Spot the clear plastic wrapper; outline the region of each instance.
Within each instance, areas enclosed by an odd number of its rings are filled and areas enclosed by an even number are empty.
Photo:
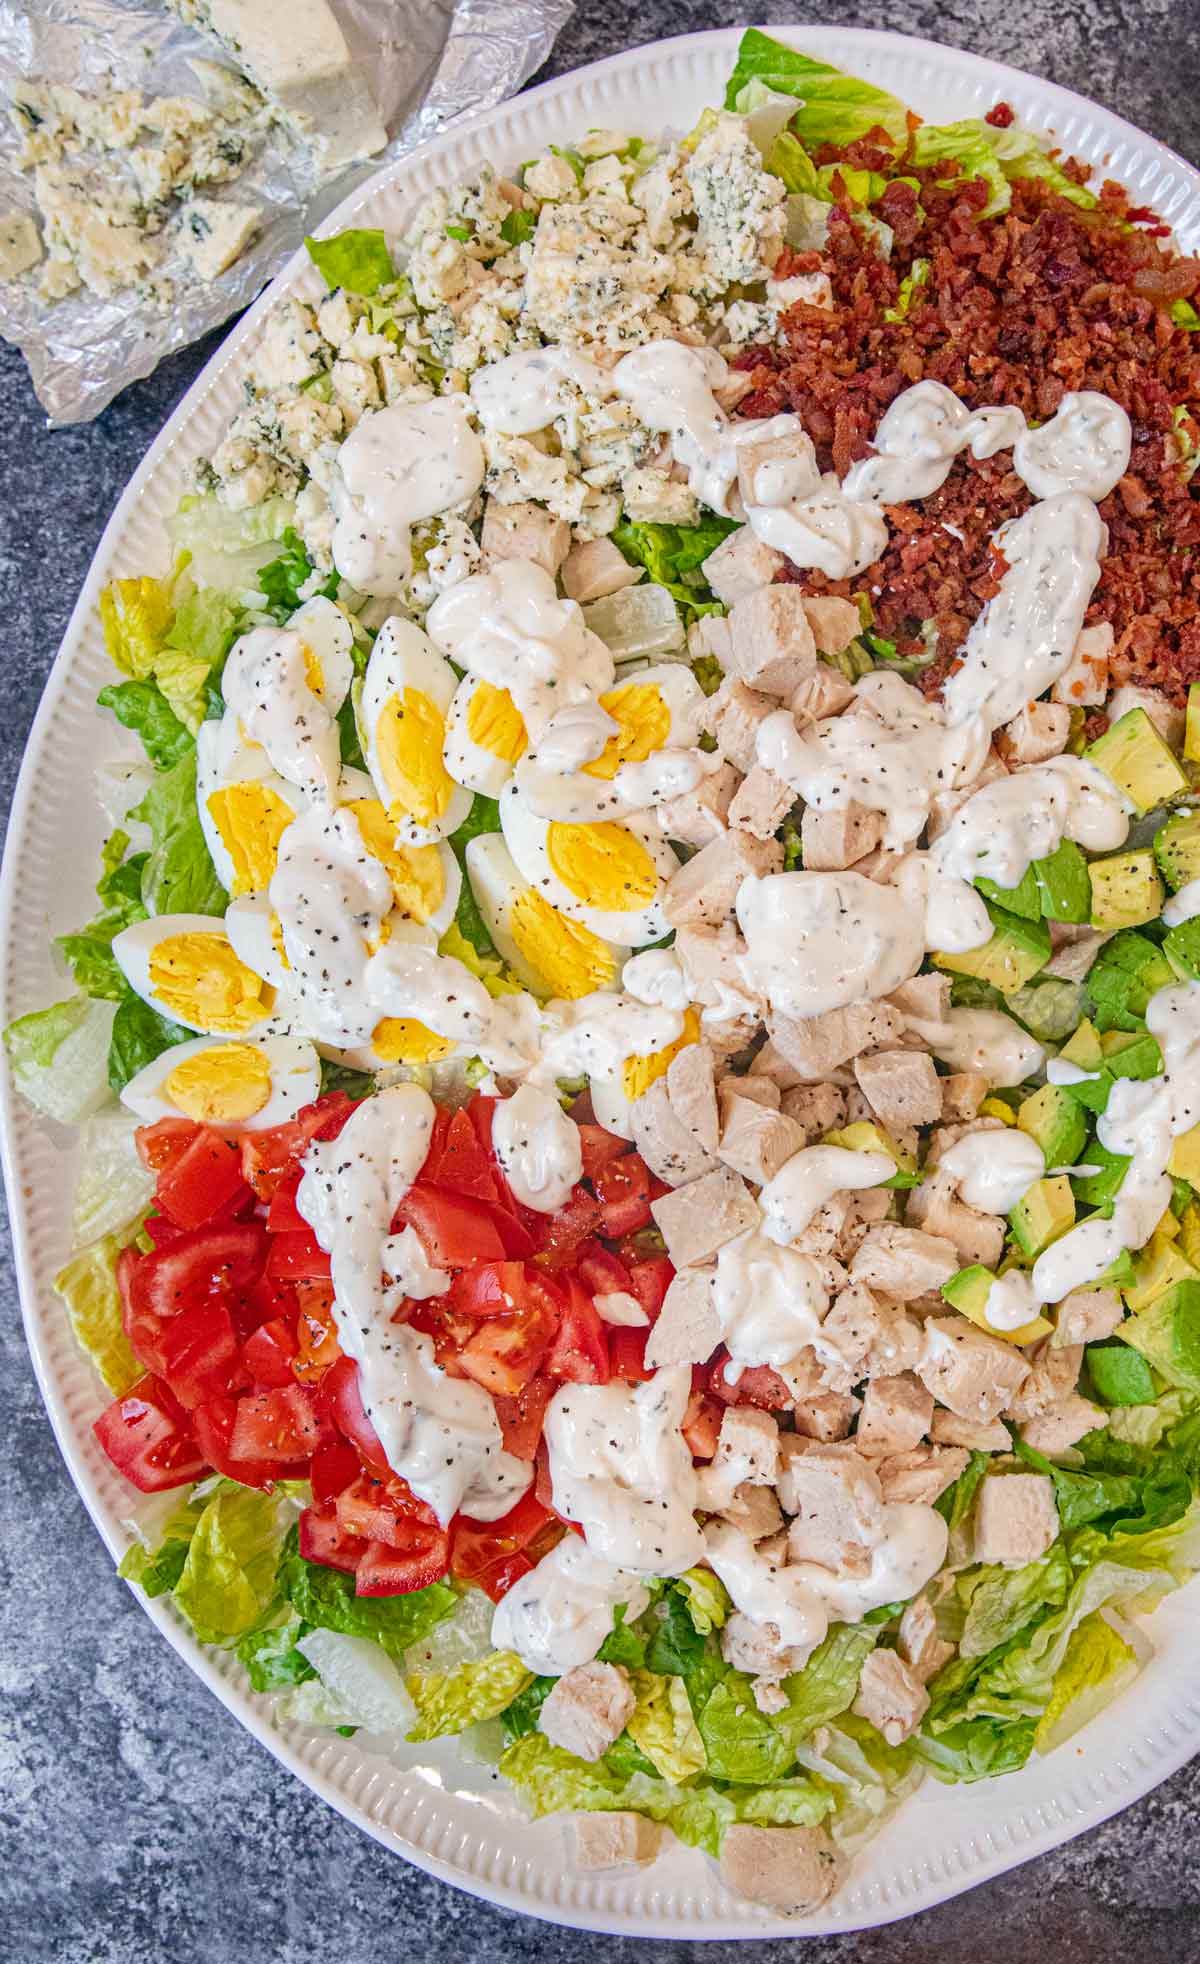
[[[164,356],[192,342],[247,305],[311,230],[358,182],[460,119],[486,109],[513,93],[544,60],[572,10],[571,0],[332,0],[332,8],[390,135],[385,148],[333,176],[323,176],[312,148],[277,121],[254,135],[251,161],[230,183],[213,186],[212,196],[261,207],[261,229],[225,272],[207,282],[173,258],[160,269],[174,289],[170,304],[160,305],[141,287],[125,286],[106,299],[83,287],[53,302],[39,295],[37,273],[0,283],[0,334],[21,347],[52,427],[91,419],[129,382],[150,373]],[[69,85],[94,98],[115,90],[138,90],[145,98],[183,95],[206,104],[203,64],[219,64],[236,76],[232,58],[210,36],[185,25],[167,7],[125,4],[123,0],[0,0],[0,212],[36,214],[33,173],[18,167],[21,139],[6,111],[15,86],[24,81]]]

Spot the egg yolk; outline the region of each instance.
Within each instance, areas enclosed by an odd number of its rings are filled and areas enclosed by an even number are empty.
[[[325,686],[323,671],[319,656],[306,642],[303,646],[303,659],[307,684],[312,694],[319,698],[323,697]]]
[[[276,912],[272,911],[269,918],[269,929],[271,944],[284,968],[290,968],[291,964],[286,951],[282,922]]]
[[[395,842],[395,828],[378,800],[360,799],[349,802],[348,809],[354,813],[367,850],[384,866],[390,877],[397,906],[408,918],[424,924],[438,911],[445,897],[446,885],[441,858],[435,846],[405,846]]]
[[[149,961],[149,982],[157,1006],[167,1014],[211,1034],[244,1034],[262,1022],[274,1003],[274,991],[240,961],[225,935],[205,932],[167,935],[155,945]]]
[[[381,1062],[418,1064],[436,1061],[450,1054],[455,1047],[453,1041],[442,1038],[414,1018],[388,1018],[377,1024],[372,1037],[372,1047]]]
[[[546,829],[546,849],[551,870],[576,899],[608,912],[629,912],[647,905],[654,900],[659,884],[659,876],[647,849],[626,827],[610,822],[576,825],[550,822]]]
[[[682,1049],[700,1039],[700,1013],[694,1008],[689,1008],[684,1015],[684,1030],[674,1043],[655,1053],[631,1057],[626,1060],[622,1076],[622,1088],[625,1096],[631,1103],[644,1094],[654,1082],[665,1074],[672,1060]]]
[[[528,739],[524,722],[509,693],[496,688],[485,680],[478,680],[467,705],[466,725],[468,738],[491,756],[515,765],[526,750]]]
[[[271,1090],[271,1070],[264,1052],[255,1045],[232,1043],[197,1053],[179,1063],[164,1080],[162,1088],[165,1097],[185,1116],[201,1124],[238,1123],[259,1113],[269,1101]]]
[[[616,975],[616,962],[606,944],[583,924],[567,919],[532,888],[519,893],[510,908],[508,930],[521,956],[545,982],[551,996],[576,1000],[594,990],[611,988]]]
[[[374,735],[378,767],[388,794],[388,815],[395,820],[406,816],[426,826],[443,817],[457,788],[442,762],[445,730],[443,715],[427,694],[408,688],[388,698],[377,716]]]
[[[628,762],[642,762],[666,743],[670,729],[670,711],[660,690],[653,684],[629,683],[599,697],[600,706],[619,724],[618,732],[609,738],[601,755],[583,767],[585,773],[595,778],[612,780],[621,765]]]
[[[229,785],[210,794],[206,804],[233,865],[233,876],[230,892],[234,896],[265,890],[275,871],[280,839],[296,815],[292,807],[276,789],[262,782],[248,781]]]

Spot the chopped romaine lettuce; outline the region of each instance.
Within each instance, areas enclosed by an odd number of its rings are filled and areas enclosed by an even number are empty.
[[[631,1672],[631,1685],[638,1702],[626,1725],[629,1736],[663,1779],[681,1784],[706,1768],[706,1748],[696,1725],[684,1680],[643,1669]]]
[[[117,1257],[132,1237],[129,1233],[109,1232],[76,1254],[54,1277],[55,1292],[64,1300],[74,1335],[112,1395],[121,1396],[142,1374],[143,1368],[134,1355],[123,1328],[120,1297],[115,1274]]]
[[[72,1228],[76,1246],[82,1247],[109,1235],[120,1234],[142,1218],[154,1193],[155,1176],[144,1165],[136,1149],[135,1135],[141,1121],[134,1113],[123,1110],[99,1112],[88,1121],[81,1136],[81,1170],[74,1197]]]
[[[301,603],[301,590],[311,578],[314,569],[303,542],[293,527],[289,526],[283,531],[280,554],[259,569],[258,585],[265,597],[268,609],[278,621],[285,622]],[[336,598],[339,582],[337,574],[333,572],[317,591],[325,597]]]
[[[297,1534],[293,1528],[284,1544],[277,1577],[277,1589],[307,1625],[371,1638],[397,1659],[430,1629],[453,1611],[457,1598],[454,1588],[440,1581],[420,1590],[394,1597],[356,1597],[353,1575],[307,1561],[299,1554]]]
[[[114,1004],[79,994],[46,1008],[15,1019],[4,1031],[4,1042],[13,1079],[23,1096],[41,1113],[64,1124],[78,1124],[100,1108],[109,1094],[106,1064],[114,1022]]]
[[[100,706],[111,709],[119,722],[139,736],[152,763],[163,769],[170,768],[191,747],[194,740],[191,732],[176,714],[155,681],[131,680],[109,685],[100,691],[97,699]]]
[[[415,1711],[395,1663],[376,1640],[319,1626],[308,1631],[298,1639],[296,1648],[313,1665],[338,1717],[325,1721],[378,1733],[410,1728]],[[307,1684],[297,1689],[313,1696]]]
[[[218,878],[201,827],[196,806],[196,762],[194,751],[184,754],[168,771],[159,772],[146,795],[129,815],[149,826],[153,842],[142,873],[142,903],[151,914],[192,913],[204,915],[223,915],[228,898]]]
[[[194,1032],[165,1018],[131,991],[117,1008],[109,1026],[110,1033],[107,1052],[107,1083],[118,1094],[142,1068],[175,1044],[189,1040]]]
[[[383,230],[362,228],[349,228],[324,240],[307,236],[305,243],[311,259],[331,290],[341,288],[353,294],[369,298],[398,277]]]
[[[743,34],[734,69],[726,88],[725,107],[737,110],[743,109],[743,93],[751,83],[762,83],[772,90],[799,98],[793,127],[807,146],[849,143],[876,127],[883,128],[898,145],[904,141],[908,125],[908,110],[895,96],[771,38],[754,28]]]
[[[418,1742],[463,1731],[470,1725],[500,1716],[531,1683],[533,1675],[512,1652],[494,1650],[481,1659],[464,1663],[451,1673],[410,1673],[405,1680],[407,1691],[416,1709],[417,1723],[407,1735],[410,1741]]]
[[[716,609],[715,599],[703,576],[702,563],[737,526],[735,521],[707,512],[702,522],[694,526],[653,523],[638,523],[624,518],[611,535],[629,563],[645,567],[651,583],[665,589],[683,612],[685,621]]]

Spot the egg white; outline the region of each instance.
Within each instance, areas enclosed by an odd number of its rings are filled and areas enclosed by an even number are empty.
[[[178,936],[214,936],[237,954],[222,917],[182,914],[157,916],[124,929],[112,940],[113,955],[128,983],[141,998],[169,1020],[206,1035],[233,1036],[274,1034],[285,1026],[278,1004],[264,1005],[261,1015],[244,1030],[208,1029],[192,1015],[181,1012],[175,1001],[165,999],[150,974],[153,956],[162,943]]]
[[[460,784],[491,797],[496,797],[514,773],[514,760],[497,754],[478,741],[471,733],[472,707],[489,685],[480,678],[468,675],[458,684],[447,720],[444,759],[447,771]]]
[[[353,625],[344,610],[329,598],[317,595],[303,603],[286,623],[288,631],[298,634],[313,657],[319,676],[319,686],[314,691],[331,715],[336,715],[350,691],[355,672],[353,657],[354,635]]]
[[[443,810],[425,823],[404,808],[389,786],[380,729],[390,701],[410,690],[425,698],[442,727],[431,732],[436,741],[430,752],[441,775],[446,720],[458,684],[453,668],[416,624],[393,615],[385,622],[374,644],[357,708],[360,741],[376,793],[397,824],[397,836],[412,844],[433,844],[448,837],[467,817],[473,798],[471,790],[450,780]]]
[[[504,839],[520,874],[557,909],[587,926],[600,937],[623,946],[639,946],[662,938],[669,929],[662,906],[665,885],[680,863],[670,845],[647,821],[635,815],[609,822],[630,835],[643,850],[638,859],[648,860],[654,876],[654,890],[639,904],[629,908],[615,908],[589,902],[560,876],[552,863],[550,845],[552,822],[533,811],[514,780],[507,786],[499,801]],[[588,826],[578,826],[577,831],[587,832]]]
[[[295,1036],[277,1035],[264,1038],[227,1038],[206,1036],[172,1047],[137,1073],[120,1093],[123,1104],[146,1121],[181,1115],[181,1107],[173,1100],[166,1086],[180,1064],[200,1054],[209,1054],[218,1061],[222,1052],[246,1048],[262,1053],[271,1075],[268,1099],[258,1112],[238,1120],[215,1119],[207,1121],[225,1133],[269,1128],[287,1122],[320,1095],[320,1061],[313,1044]]]
[[[199,822],[218,877],[227,892],[233,893],[238,878],[233,858],[209,802],[216,794],[242,784],[261,784],[275,793],[296,817],[304,809],[305,801],[298,789],[273,772],[264,750],[258,745],[228,742],[224,718],[220,721],[203,722],[196,737],[196,793]]]
[[[611,759],[601,753],[608,767],[603,772],[596,770],[597,761],[562,775],[542,766],[535,751],[521,758],[514,770],[523,797],[538,813],[561,822],[582,823],[621,819],[646,805],[644,799],[636,803],[622,795],[615,780],[621,762],[640,762],[665,750],[693,747],[709,723],[708,701],[687,664],[667,662],[628,674],[598,697],[599,706],[611,714],[625,707],[626,716],[615,715],[620,735],[611,740],[618,746]],[[630,697],[630,690],[653,689],[653,724],[648,724],[646,698]]]
[[[621,1072],[616,1078],[591,1078],[590,1083],[592,1106],[599,1124],[616,1135],[628,1139],[634,1138],[631,1112],[633,1103],[625,1088],[625,1074],[631,1063],[648,1066],[646,1086],[664,1073],[670,1060],[678,1050],[699,1037],[699,1020],[695,1011],[689,1011],[683,1036],[663,1052],[648,1057],[632,1053],[623,1060]]]
[[[591,988],[615,987],[625,951],[599,936],[592,936],[595,945],[586,953],[578,942],[582,930],[591,936],[593,932],[550,905],[520,874],[500,833],[476,836],[466,847],[467,872],[472,892],[499,953],[521,982],[538,996],[576,998]],[[564,968],[558,964],[545,968],[539,967],[530,951],[530,933],[514,926],[514,911],[519,903],[526,908],[532,898],[545,908],[538,916],[551,932],[558,923],[567,949],[566,968],[579,968],[591,958],[597,966],[586,987],[565,985]]]
[[[391,851],[398,866],[388,866],[388,859],[376,849],[374,826],[370,838],[363,831],[362,803],[367,803],[385,828],[389,823],[373,786],[368,782],[365,792],[343,799],[344,803],[361,807],[354,815],[359,818],[366,848],[388,868],[396,894],[398,917],[417,919],[439,936],[445,932],[455,917],[462,885],[462,872],[453,850],[443,841],[426,845],[417,845],[398,836],[398,828],[392,826]],[[436,854],[442,887],[441,899],[427,915],[409,914],[410,898],[403,875],[403,861],[406,856],[416,852]]]

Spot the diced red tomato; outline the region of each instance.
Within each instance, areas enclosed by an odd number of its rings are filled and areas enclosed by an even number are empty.
[[[614,1239],[630,1234],[649,1224],[652,1219],[649,1202],[652,1188],[650,1171],[638,1153],[630,1151],[597,1170],[592,1183],[601,1207],[601,1227],[604,1234]]]
[[[414,1497],[405,1482],[393,1475],[383,1478],[362,1471],[335,1499],[334,1508],[339,1523],[347,1532],[403,1549],[411,1549],[417,1529],[438,1531],[439,1525],[431,1509]]]
[[[476,1263],[504,1260],[504,1245],[489,1212],[480,1202],[417,1183],[408,1193],[400,1209],[400,1216],[414,1227],[431,1262],[442,1268],[468,1267]]]
[[[448,1543],[446,1533],[440,1529],[435,1532],[426,1529],[414,1534],[412,1546],[406,1551],[375,1540],[368,1544],[356,1567],[355,1594],[365,1597],[389,1596],[414,1592],[442,1579],[446,1573]]]
[[[531,1573],[536,1564],[524,1551],[518,1551],[481,1570],[474,1579],[475,1586],[481,1589],[494,1603],[498,1603],[519,1580]]]
[[[219,1298],[195,1304],[163,1320],[152,1347],[141,1329],[139,1333],[143,1352],[153,1350],[155,1370],[167,1381],[182,1405],[191,1410],[208,1398],[234,1391],[247,1381],[239,1360],[238,1343],[229,1308]]]
[[[483,1148],[489,1159],[493,1159],[492,1131],[493,1119],[497,1098],[478,1092],[472,1099],[466,1110]]]
[[[212,1398],[197,1406],[191,1416],[196,1438],[208,1464],[228,1478],[246,1485],[269,1490],[279,1478],[301,1478],[307,1469],[307,1459],[286,1462],[273,1455],[255,1459],[234,1456],[232,1449],[234,1430],[237,1423],[239,1400],[231,1395]]]
[[[331,1283],[319,1280],[303,1280],[294,1285],[299,1308],[297,1327],[298,1348],[293,1365],[294,1375],[302,1383],[316,1382],[342,1355],[333,1314],[333,1292]]]
[[[200,1127],[187,1147],[159,1173],[156,1188],[156,1200],[161,1211],[178,1226],[187,1229],[197,1228],[237,1201],[244,1187],[239,1150],[211,1128]]]
[[[165,1215],[155,1214],[147,1217],[144,1226],[155,1248],[162,1248],[179,1239],[185,1231],[168,1220]],[[136,1257],[138,1251],[131,1250]]]
[[[510,1198],[498,1201],[488,1209],[489,1217],[502,1243],[505,1257],[516,1260],[524,1260],[533,1256],[539,1247],[539,1238],[528,1224],[532,1211],[519,1209]]]
[[[362,1465],[355,1449],[344,1441],[335,1438],[319,1445],[313,1454],[309,1470],[309,1476],[314,1503],[321,1507],[336,1500],[337,1496],[358,1477]]]
[[[498,1196],[498,1184],[490,1155],[467,1111],[460,1110],[452,1114],[443,1128],[437,1128],[421,1174],[423,1183],[488,1203],[494,1203]]]
[[[296,1379],[293,1367],[298,1351],[297,1339],[294,1331],[281,1317],[263,1323],[253,1333],[243,1346],[243,1361],[254,1383],[263,1387],[282,1387],[296,1384]]]
[[[450,1573],[459,1580],[475,1582],[496,1602],[561,1536],[561,1524],[530,1490],[502,1519],[486,1525],[459,1514],[450,1526]]]
[[[752,1405],[769,1410],[786,1409],[794,1403],[794,1397],[784,1380],[769,1366],[748,1367],[743,1369],[735,1383],[728,1383],[724,1373],[724,1364],[728,1360],[723,1350],[714,1361],[709,1372],[709,1388],[713,1397],[726,1405]]]
[[[540,1266],[554,1272],[571,1262],[579,1246],[595,1235],[601,1225],[602,1211],[600,1204],[584,1185],[575,1185],[568,1202],[553,1214],[538,1217],[539,1250],[536,1258]]]
[[[338,1432],[354,1446],[368,1465],[385,1474],[391,1473],[378,1437],[365,1412],[359,1388],[358,1368],[354,1361],[342,1356],[327,1370],[321,1382],[319,1395],[323,1409],[327,1412]]]
[[[632,1382],[647,1382],[655,1373],[645,1364],[645,1351],[650,1332],[648,1327],[611,1327],[607,1333],[611,1378]]]
[[[576,1266],[581,1281],[591,1295],[631,1292],[630,1272],[621,1260],[598,1241],[593,1240],[581,1245]]]
[[[530,1462],[535,1458],[543,1427],[545,1410],[556,1388],[556,1383],[547,1376],[537,1374],[515,1396],[493,1395],[503,1437],[504,1449],[516,1457]]]
[[[266,1274],[273,1279],[291,1281],[314,1280],[328,1280],[330,1273],[330,1257],[320,1246],[310,1227],[305,1226],[302,1231],[272,1234],[266,1264]]]
[[[267,1230],[273,1234],[311,1232],[310,1224],[300,1213],[295,1202],[301,1176],[296,1175],[280,1181],[270,1200],[266,1220]]]
[[[109,1405],[93,1425],[96,1438],[113,1465],[142,1493],[161,1492],[197,1480],[207,1469],[207,1463],[184,1412],[168,1387],[149,1373]]]
[[[548,1376],[562,1380],[583,1383],[603,1384],[609,1381],[611,1371],[605,1327],[581,1282],[573,1275],[565,1279],[566,1299],[556,1336],[545,1365]]]
[[[343,1092],[334,1092],[302,1109],[293,1120],[279,1127],[244,1134],[241,1143],[242,1175],[260,1199],[269,1201],[281,1179],[290,1177],[298,1171],[305,1152],[314,1140],[335,1138],[355,1108],[355,1103]]]
[[[298,1299],[295,1285],[275,1279],[264,1274],[246,1288],[233,1302],[234,1325],[243,1343],[264,1323],[279,1320],[294,1328],[298,1311]]]
[[[674,1267],[667,1255],[653,1255],[632,1263],[629,1267],[629,1291],[653,1321],[657,1319],[668,1288],[675,1275]]]
[[[289,1466],[301,1464],[304,1468],[323,1436],[331,1436],[328,1419],[323,1424],[312,1394],[294,1382],[239,1397],[229,1450],[232,1460],[262,1461],[276,1459]]]
[[[133,1315],[167,1317],[215,1295],[238,1297],[260,1277],[267,1250],[267,1238],[259,1225],[247,1223],[196,1229],[148,1255],[137,1257],[128,1272],[130,1301]]]
[[[539,1371],[555,1333],[562,1311],[562,1297],[541,1278],[529,1275],[530,1296],[527,1306],[510,1318],[493,1317],[481,1322],[463,1347],[458,1360],[463,1372],[496,1396],[516,1397]]]
[[[684,1415],[681,1429],[685,1442],[695,1458],[709,1460],[715,1455],[724,1407],[714,1399],[701,1392],[693,1390]]]
[[[578,1123],[584,1178],[594,1183],[596,1174],[616,1160],[630,1152],[629,1142],[610,1133],[594,1123]]]
[[[157,1174],[171,1166],[191,1144],[200,1128],[194,1121],[184,1118],[165,1117],[153,1123],[139,1128],[135,1134],[135,1142],[139,1155],[147,1169]]]
[[[354,1574],[366,1550],[366,1544],[358,1538],[346,1534],[332,1514],[311,1506],[301,1513],[298,1525],[299,1554],[306,1560]]]
[[[511,1314],[526,1307],[531,1297],[524,1264],[518,1261],[503,1261],[479,1264],[458,1274],[447,1297],[455,1309],[469,1317],[482,1318]]]

